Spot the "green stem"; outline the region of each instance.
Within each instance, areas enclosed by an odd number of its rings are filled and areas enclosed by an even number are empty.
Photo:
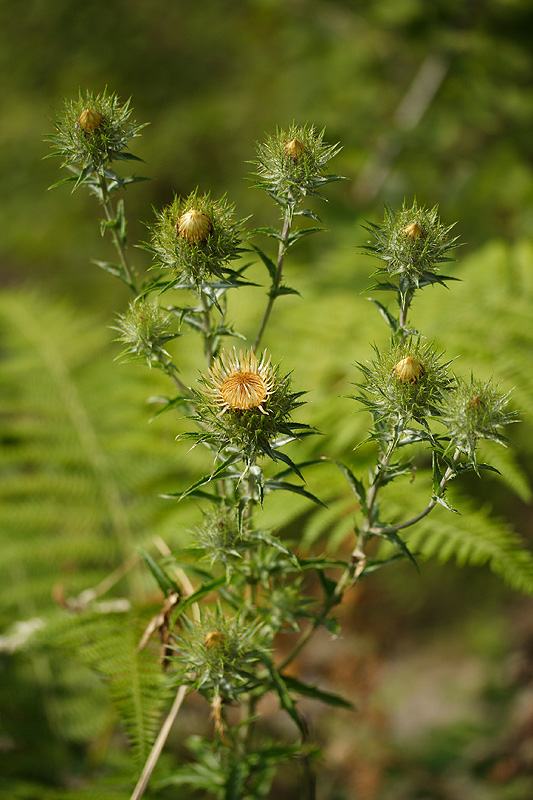
[[[126,250],[125,242],[119,234],[114,226],[117,217],[116,212],[111,200],[108,184],[105,174],[102,172],[99,176],[99,183],[101,194],[101,202],[107,222],[111,224],[110,229],[113,242],[119,256],[124,275],[124,282],[128,285],[136,296],[138,292],[136,285],[134,271],[129,261]]]
[[[406,337],[406,328],[408,311],[414,295],[414,289],[408,288],[402,298],[400,309],[399,326],[399,334],[402,344]]]
[[[270,316],[281,282],[285,256],[288,246],[288,242],[293,220],[294,208],[293,204],[288,204],[285,211],[283,226],[280,241],[279,240],[277,267],[276,274],[272,283],[269,294],[269,299],[253,348],[254,352],[258,349]]]
[[[202,331],[204,339],[204,348],[208,367],[211,366],[213,359],[213,351],[211,331],[211,325],[210,310],[208,300],[204,292],[201,290],[200,297],[200,301],[202,309]]]
[[[442,497],[447,485],[456,475],[455,467],[459,461],[461,453],[457,450],[454,455],[452,465],[448,467],[441,480],[439,486],[431,499],[425,509],[414,517],[407,521],[394,526],[390,526],[386,528],[370,528],[368,532],[375,532],[383,535],[392,534],[411,526],[415,524],[429,514],[438,503],[438,499]]]
[[[324,603],[320,612],[313,623],[303,634],[293,649],[278,666],[279,671],[283,670],[299,653],[313,636],[317,628],[321,626],[330,610],[341,601],[345,590],[356,582],[363,572],[366,562],[365,546],[368,538],[368,534],[372,532],[372,517],[379,489],[382,483],[387,468],[401,433],[398,430],[385,451],[380,455],[374,471],[374,478],[367,494],[367,513],[358,534],[356,545],[351,555],[350,561],[346,566],[333,593]]]

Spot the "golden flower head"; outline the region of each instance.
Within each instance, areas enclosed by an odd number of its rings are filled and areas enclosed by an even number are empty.
[[[212,223],[208,216],[203,212],[195,209],[191,209],[180,216],[177,222],[177,234],[191,243],[196,242],[204,242],[212,231]]]
[[[242,411],[256,408],[263,414],[267,414],[263,406],[272,392],[274,380],[274,374],[270,362],[270,358],[264,354],[259,362],[253,350],[245,353],[241,350],[238,355],[234,348],[233,353],[224,353],[216,359],[209,371],[209,376],[211,380],[210,391],[217,404],[222,407],[221,414],[230,409]]]
[[[294,138],[287,142],[284,148],[284,151],[293,161],[297,161],[299,157],[303,155],[307,151],[304,145],[298,138]]]
[[[399,361],[394,367],[393,372],[400,382],[405,383],[416,383],[420,377],[424,374],[424,369],[421,363],[411,356],[407,356]]]
[[[103,121],[103,114],[95,109],[93,108],[86,108],[81,113],[78,119],[78,125],[85,134],[96,131],[101,125]]]
[[[422,228],[418,222],[413,221],[402,230],[406,237],[412,240],[419,239],[424,237],[424,232]]]
[[[212,630],[207,632],[204,638],[204,644],[207,649],[213,649],[217,647],[223,643],[224,639],[224,634],[220,631],[216,630]]]

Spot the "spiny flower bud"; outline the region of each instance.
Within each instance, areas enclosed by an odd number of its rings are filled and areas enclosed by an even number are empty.
[[[212,228],[212,223],[208,216],[203,212],[195,209],[191,209],[180,216],[177,222],[177,232],[180,237],[192,243],[205,241],[211,232]]]
[[[403,233],[411,240],[419,239],[424,237],[424,232],[422,228],[418,222],[414,221],[403,229]]]
[[[86,108],[81,113],[78,119],[78,125],[85,134],[93,132],[101,127],[103,120],[103,114],[95,109],[93,108]]]
[[[421,363],[411,356],[407,356],[398,362],[392,370],[400,382],[405,383],[416,383],[420,377],[424,374],[424,369]]]
[[[307,151],[304,145],[300,140],[295,137],[288,142],[287,143],[284,148],[284,152],[295,162]]]
[[[221,645],[224,640],[224,636],[223,633],[217,630],[212,630],[207,633],[204,638],[204,644],[207,649],[213,649]]]

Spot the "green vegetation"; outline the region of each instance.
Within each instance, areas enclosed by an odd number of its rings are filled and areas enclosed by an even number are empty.
[[[533,283],[531,137],[531,7],[525,0],[488,1],[478,7],[448,2],[288,2],[261,0],[195,4],[156,2],[35,3],[22,14],[5,2],[0,7],[4,91],[2,271],[8,285],[0,299],[3,428],[0,550],[5,578],[0,594],[1,707],[0,790],[15,800],[97,797],[129,800],[136,763],[140,772],[175,689],[159,669],[157,640],[136,652],[144,632],[160,608],[172,551],[189,545],[199,525],[206,557],[194,585],[217,564],[233,570],[226,548],[242,557],[241,541],[223,539],[219,519],[203,518],[192,502],[178,504],[160,497],[190,488],[200,499],[207,486],[196,482],[213,464],[202,450],[173,440],[193,425],[179,419],[178,404],[153,417],[171,381],[190,383],[200,361],[237,329],[266,345],[280,371],[264,379],[284,403],[278,422],[316,427],[322,434],[278,452],[268,425],[245,430],[252,467],[258,445],[281,454],[278,469],[325,455],[365,477],[375,455],[370,443],[352,452],[366,434],[368,414],[353,414],[358,361],[368,371],[361,390],[379,424],[385,406],[373,407],[372,351],[385,390],[393,370],[407,355],[401,340],[390,353],[384,323],[415,345],[407,356],[436,367],[435,396],[448,388],[437,357],[441,352],[462,380],[463,426],[454,428],[455,444],[483,477],[471,471],[449,485],[445,499],[460,515],[439,506],[402,536],[422,568],[420,578],[408,561],[396,561],[381,574],[372,551],[355,599],[338,609],[353,675],[343,679],[319,654],[321,645],[342,662],[342,642],[325,639],[276,690],[295,723],[292,695],[317,723],[325,757],[318,797],[376,799],[521,798],[532,793],[526,730],[515,722],[521,678],[498,665],[520,647],[519,616],[530,607],[488,571],[503,577],[511,589],[531,593],[530,532],[533,388],[531,375]],[[137,276],[115,260],[110,239],[94,237],[95,199],[67,187],[47,195],[58,174],[41,141],[65,95],[98,94],[107,85],[133,104],[136,124],[152,123],[133,144],[146,163],[133,167],[153,180],[132,183],[120,202],[106,220],[115,240],[144,243],[182,280],[190,279],[155,207],[181,218],[202,202],[201,214],[232,224],[216,238],[220,281],[239,288],[239,302],[224,307],[224,320],[199,342],[188,332],[168,333],[173,319],[201,329],[206,314],[184,305],[167,316],[146,298],[128,307],[132,289],[156,277],[146,250],[132,250]],[[320,237],[301,237],[283,277],[301,296],[279,281],[264,238],[257,234],[245,273],[239,260],[242,231],[263,223],[268,237],[277,223],[275,210],[243,181],[254,155],[251,143],[279,125],[294,132],[308,118],[344,147],[333,167],[349,179],[327,188],[328,206],[315,204],[329,231]],[[379,235],[368,241],[384,208],[410,207],[416,196],[419,213],[460,222],[431,252],[457,234],[468,243],[445,271],[461,282],[428,287],[417,301],[415,322],[437,349],[408,338],[405,292],[399,292],[396,326],[392,302],[369,304],[367,245],[387,255]],[[258,551],[285,558],[295,540],[309,558],[350,559],[357,498],[332,462],[307,467],[305,491],[266,493]],[[230,774],[236,795],[247,773],[256,797],[288,752],[278,718],[269,719],[271,744],[264,744],[258,761],[213,760],[208,746],[214,722],[192,702],[182,712],[179,735],[172,735],[145,797],[171,798],[187,784],[202,789]],[[394,729],[430,650],[440,664],[473,656],[479,677],[462,689],[470,717],[437,717],[428,737],[404,739]],[[382,519],[405,520],[406,483],[410,509],[424,509],[439,473],[424,450],[414,456],[409,477],[383,491]],[[473,445],[491,427],[471,399],[511,391],[512,404],[493,413],[520,412],[521,423],[505,429],[513,448],[482,441],[476,460]],[[422,655],[377,712],[361,673],[373,663],[401,671],[401,647]],[[238,633],[214,612],[181,648],[200,671],[206,636],[219,631],[231,642]],[[262,667],[276,684],[274,665],[240,639],[234,649],[236,672]],[[298,583],[291,594],[279,585],[268,617],[273,628],[299,605]],[[231,433],[217,406],[205,439],[225,448]],[[291,766],[273,781],[277,797],[298,796],[296,770]],[[304,695],[310,683],[319,685],[314,697],[339,705],[326,719]],[[267,333],[254,336],[267,290],[274,300]],[[205,290],[205,251],[198,247],[191,277]],[[311,389],[303,411],[284,377],[290,371],[292,387]],[[207,389],[225,372],[222,363],[215,374],[205,371],[206,407],[214,400]],[[160,369],[112,363],[121,354]],[[379,713],[393,721],[387,742],[380,730]],[[356,705],[356,715],[343,708],[337,690]],[[418,397],[421,419],[435,398]],[[255,156],[272,159],[273,138]],[[500,469],[501,478],[481,469],[485,461]],[[438,563],[451,560],[466,568],[460,573]],[[114,182],[98,189],[106,201]],[[411,277],[428,282],[415,264]],[[170,365],[178,351],[180,373]],[[393,546],[379,557],[395,559]],[[402,403],[412,389],[402,384]]]

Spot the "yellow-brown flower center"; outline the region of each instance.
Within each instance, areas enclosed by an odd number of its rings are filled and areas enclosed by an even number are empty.
[[[419,378],[424,374],[424,369],[421,363],[409,355],[398,362],[394,367],[393,372],[400,382],[409,383],[416,383]]]
[[[204,638],[204,644],[207,649],[213,649],[217,647],[222,644],[224,640],[224,636],[222,632],[214,630],[207,633]]]
[[[424,232],[422,228],[418,222],[414,221],[403,229],[403,233],[407,236],[406,237],[412,240],[423,238]]]
[[[266,383],[262,376],[256,372],[246,371],[238,371],[232,373],[221,381],[219,385],[218,390],[223,401],[227,407],[240,410],[244,410],[252,408],[260,408],[268,396],[268,388]]]
[[[78,124],[82,131],[85,133],[93,132],[99,128],[103,121],[103,117],[102,113],[92,108],[88,109],[84,109],[81,113],[78,119]]]
[[[195,209],[192,209],[180,216],[177,222],[177,232],[179,236],[191,242],[200,242],[206,240],[212,229],[212,223],[208,216],[203,212]]]
[[[300,156],[306,152],[306,149],[302,142],[295,137],[286,144],[284,149],[286,154],[290,156],[293,161],[296,162]]]

